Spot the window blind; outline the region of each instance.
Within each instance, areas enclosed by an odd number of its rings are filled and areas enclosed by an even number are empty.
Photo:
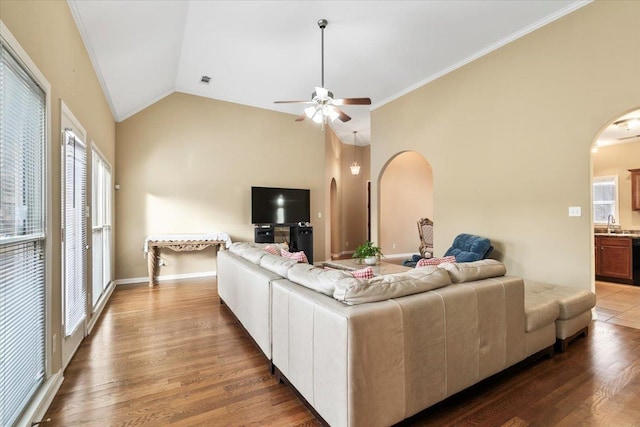
[[[65,192],[64,215],[64,233],[65,257],[64,270],[65,284],[64,288],[65,316],[65,335],[70,336],[85,318],[86,306],[85,266],[86,253],[85,249],[86,243],[86,216],[85,212],[86,200],[85,181],[86,183],[86,150],[83,142],[74,135],[70,130],[65,130]]]
[[[15,59],[2,41],[0,45],[0,425],[7,426],[13,424],[44,380],[45,370],[45,230],[44,176],[46,132],[45,93]]]

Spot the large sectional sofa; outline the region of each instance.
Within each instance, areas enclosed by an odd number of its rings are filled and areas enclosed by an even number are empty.
[[[505,266],[494,259],[466,263],[448,263],[370,279],[356,279],[349,272],[323,269],[267,253],[259,246],[246,243],[234,243],[229,250],[218,253],[218,293],[272,364],[277,375],[287,381],[327,424],[334,426],[386,426],[399,422],[456,393],[533,355],[552,352],[558,337],[565,350],[565,340],[587,332],[595,297],[593,293],[570,288],[524,282],[521,278],[506,276]]]

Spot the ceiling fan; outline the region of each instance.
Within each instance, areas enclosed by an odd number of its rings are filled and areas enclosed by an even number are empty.
[[[325,19],[320,19],[317,23],[321,31],[321,87],[316,87],[311,97],[311,101],[276,101],[273,103],[292,103],[307,104],[311,106],[305,108],[304,113],[297,118],[296,121],[302,121],[306,118],[310,118],[315,122],[325,124],[328,120],[333,121],[338,118],[343,122],[351,121],[351,117],[341,110],[338,106],[349,105],[371,105],[371,98],[348,98],[334,99],[333,93],[324,87],[324,30],[329,22]]]

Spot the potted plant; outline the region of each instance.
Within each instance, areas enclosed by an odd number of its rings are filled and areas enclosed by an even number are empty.
[[[383,254],[380,248],[374,245],[371,241],[366,241],[365,243],[357,247],[351,258],[357,258],[360,262],[364,261],[367,265],[373,265],[377,263],[379,259]]]

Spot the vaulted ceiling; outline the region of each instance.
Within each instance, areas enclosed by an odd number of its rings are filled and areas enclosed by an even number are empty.
[[[175,91],[299,115],[305,106],[298,104],[273,104],[274,100],[309,100],[315,86],[320,86],[321,75],[320,32],[316,22],[323,17],[329,21],[325,34],[325,86],[338,97],[371,97],[373,106],[346,106],[342,109],[354,119],[345,123],[333,122],[332,126],[343,142],[353,141],[352,131],[359,131],[359,144],[369,143],[369,111],[398,97],[582,6],[589,1],[484,0],[450,1],[274,1],[67,0],[70,6],[116,121],[123,120]],[[212,78],[208,85],[200,82],[203,74]]]

